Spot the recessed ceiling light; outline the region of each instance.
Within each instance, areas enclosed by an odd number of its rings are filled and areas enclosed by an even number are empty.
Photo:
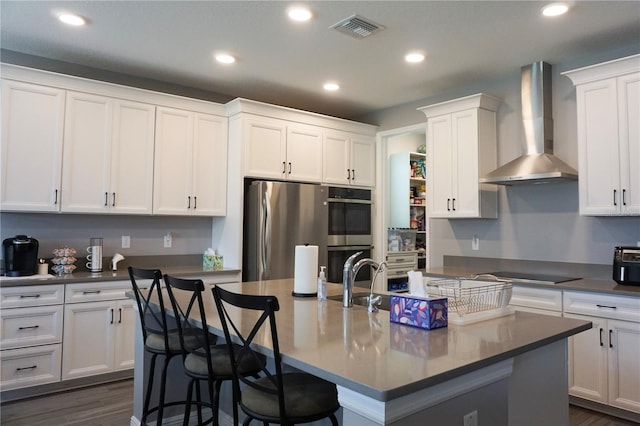
[[[424,61],[425,57],[424,54],[417,52],[411,52],[413,53],[408,53],[405,57],[405,61],[411,63],[418,63]]]
[[[334,82],[328,82],[323,85],[324,90],[329,91],[335,91],[339,90],[340,87],[339,84],[338,84]]]
[[[58,17],[59,20],[64,23],[69,25],[76,26],[81,26],[85,25],[86,21],[85,19],[78,15],[70,14],[60,14]]]
[[[542,12],[544,16],[552,17],[561,15],[567,12],[569,8],[568,4],[562,3],[553,3],[546,6],[542,9]]]
[[[236,60],[234,56],[224,53],[220,53],[222,54],[216,54],[215,59],[220,63],[226,64],[230,64],[235,63]]]
[[[310,10],[306,8],[302,7],[294,7],[289,9],[287,13],[290,19],[295,21],[302,22],[310,20],[312,16],[312,14]]]

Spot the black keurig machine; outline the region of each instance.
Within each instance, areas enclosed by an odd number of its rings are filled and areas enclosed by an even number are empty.
[[[5,275],[9,277],[29,276],[37,273],[38,240],[25,235],[17,235],[17,236],[3,240],[3,254]]]

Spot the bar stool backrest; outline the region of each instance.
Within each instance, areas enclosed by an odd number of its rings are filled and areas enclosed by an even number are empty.
[[[149,334],[151,333],[163,335],[166,352],[170,352],[168,337],[173,321],[168,320],[163,298],[162,289],[162,272],[158,269],[142,269],[129,266],[128,270],[138,309],[144,341],[146,342]]]

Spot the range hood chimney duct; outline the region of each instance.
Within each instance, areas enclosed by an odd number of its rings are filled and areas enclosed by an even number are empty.
[[[553,131],[551,85],[551,66],[544,62],[537,62],[521,68],[521,87],[522,117],[524,130],[525,144],[523,155],[491,172],[484,177],[480,179],[480,183],[507,185],[524,184],[536,184],[567,180],[577,180],[578,176],[577,171],[558,158],[553,155]]]

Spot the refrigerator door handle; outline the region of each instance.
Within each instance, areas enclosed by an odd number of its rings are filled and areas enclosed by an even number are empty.
[[[264,192],[262,202],[262,214],[260,239],[259,243],[261,254],[261,260],[262,264],[260,270],[260,279],[268,278],[267,264],[269,265],[270,256],[271,236],[272,231],[271,226],[271,215],[270,198],[268,192]]]

